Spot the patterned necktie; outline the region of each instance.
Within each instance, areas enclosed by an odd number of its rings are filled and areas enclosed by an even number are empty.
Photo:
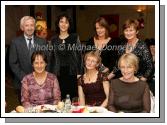
[[[28,44],[29,53],[31,56],[32,52],[33,47],[31,42],[32,40],[32,38],[28,38],[29,43]]]

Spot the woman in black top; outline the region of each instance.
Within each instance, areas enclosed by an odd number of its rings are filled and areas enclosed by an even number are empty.
[[[82,66],[82,58],[81,51],[77,49],[77,46],[80,46],[80,41],[78,35],[73,33],[70,33],[71,21],[67,14],[63,14],[58,17],[57,25],[57,30],[58,34],[53,37],[51,41],[52,43],[53,50],[51,56],[51,65],[50,67],[52,72],[57,75],[60,87],[62,99],[66,97],[66,94],[70,94],[71,99],[72,98],[76,96],[77,96],[77,77],[79,77],[82,73],[83,71]]]
[[[136,75],[141,79],[141,80],[146,81],[151,74],[151,73],[153,69],[152,60],[151,55],[147,46],[144,42],[144,41],[139,40],[137,37],[138,32],[139,28],[139,24],[137,20],[127,20],[123,26],[124,35],[127,40],[127,42],[125,41],[122,42],[122,44],[118,50],[118,55],[119,57],[125,53],[132,53],[136,55],[139,59],[139,69]],[[116,65],[113,70],[109,75],[108,78],[110,79],[114,77],[116,72],[120,71]]]
[[[149,78],[148,79],[149,86],[151,91],[152,91],[152,92],[155,97],[155,41],[152,37],[152,39],[150,39],[148,43],[148,47],[151,53],[152,59],[153,63],[152,61],[153,65],[153,70]]]
[[[116,61],[117,57],[117,41],[114,41],[109,35],[109,26],[107,22],[103,17],[100,17],[96,19],[95,23],[95,27],[96,35],[89,39],[89,40],[86,45],[86,52],[94,50],[100,51],[98,52],[102,55],[100,55],[102,59],[102,66],[100,67],[100,71],[104,72],[105,73],[109,71],[112,71],[114,66],[115,66]]]

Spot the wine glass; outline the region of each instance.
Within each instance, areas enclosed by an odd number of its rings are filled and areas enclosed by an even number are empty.
[[[94,100],[93,100],[87,105],[91,107],[98,105],[96,104],[98,103]]]
[[[77,107],[79,106],[79,98],[77,97],[73,97],[72,100],[72,105],[75,111],[76,109],[77,111]]]
[[[33,107],[34,109],[33,105],[29,105],[31,106],[26,107],[24,112],[27,113],[33,113]]]
[[[38,112],[36,108],[38,106],[36,104],[32,104],[30,107],[30,112],[33,113],[37,113]]]

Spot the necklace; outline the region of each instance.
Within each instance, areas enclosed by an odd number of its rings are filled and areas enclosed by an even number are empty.
[[[107,44],[110,40],[112,38],[103,39],[99,40],[94,38],[96,48],[101,51]]]
[[[59,35],[59,37],[62,41],[63,45],[64,44],[66,43],[65,39],[70,35],[68,33],[64,35]]]
[[[132,51],[133,50],[133,46],[129,44],[127,44],[127,49],[128,51]]]
[[[64,38],[62,42],[64,45],[65,41]]]
[[[47,75],[46,71],[43,75],[44,76],[39,76],[41,77],[37,76],[38,75],[34,73],[34,77],[38,85],[43,85],[45,81]]]
[[[97,76],[98,72],[97,70],[97,72],[91,75],[88,75],[86,72],[85,76],[85,80],[86,78],[90,83],[91,79],[93,81],[95,81],[95,77]]]
[[[64,40],[65,39],[69,36],[68,32],[67,34],[61,34],[60,33],[59,38]]]
[[[90,83],[91,78],[86,72],[85,76],[86,80],[87,78]]]
[[[136,41],[131,43],[130,45],[128,42],[126,48],[127,52],[132,52],[134,49],[138,40],[137,38]]]

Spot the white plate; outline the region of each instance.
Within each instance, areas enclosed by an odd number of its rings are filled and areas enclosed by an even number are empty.
[[[43,104],[45,105],[40,105],[33,107],[33,109],[37,109],[50,110],[55,110],[57,106],[57,105]]]
[[[84,108],[86,109],[85,113],[102,113],[111,112],[106,109],[106,108],[98,106],[88,107],[90,106],[78,106],[77,109]]]
[[[88,107],[89,112],[91,112],[104,113],[109,112],[106,108],[102,107],[96,107],[98,106],[94,107]]]
[[[53,105],[46,104],[42,105],[34,106],[26,108],[25,109],[25,113],[36,113],[34,112],[38,113],[42,111],[43,110],[55,110],[57,106],[58,105]],[[16,113],[16,111],[14,110],[12,111],[10,112],[12,113]]]
[[[43,105],[33,106],[26,108],[25,109],[25,113],[39,113],[43,111],[44,110],[55,110],[56,108],[56,106],[54,105],[45,104]]]
[[[13,110],[9,113],[17,113],[15,112],[17,111]]]
[[[57,105],[53,105],[45,104],[44,105],[40,105],[33,107],[31,107],[27,108],[25,112],[28,113],[37,112],[41,112],[41,110],[55,110],[57,107]],[[110,113],[108,112],[112,113],[105,108],[103,107],[93,106],[95,107],[83,106],[77,106],[77,109],[84,108],[86,108],[87,112],[84,113],[108,113],[106,112]],[[10,113],[16,113],[16,111],[14,110]],[[74,107],[71,108],[74,109]]]

